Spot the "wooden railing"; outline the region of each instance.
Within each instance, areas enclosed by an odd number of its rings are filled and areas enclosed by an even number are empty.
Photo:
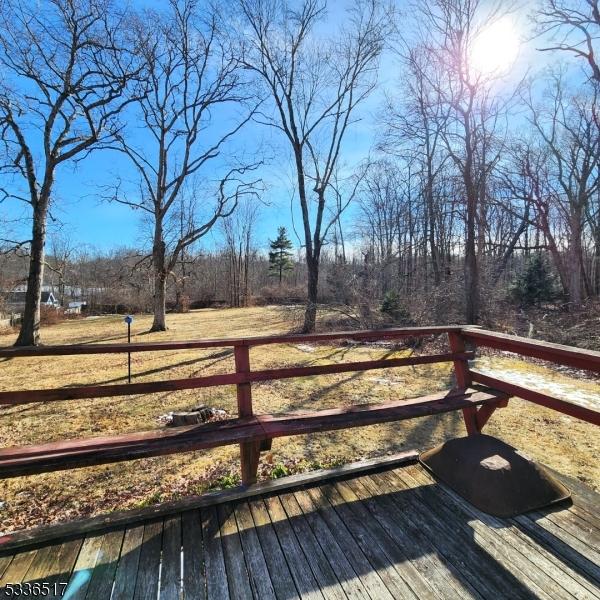
[[[517,396],[593,423],[600,424],[600,413],[596,409],[585,407],[510,383],[470,369],[468,361],[474,358],[475,346],[485,346],[591,371],[600,372],[600,353],[524,339],[462,326],[443,326],[345,332],[220,339],[194,341],[50,346],[0,349],[0,358],[32,357],[200,349],[219,347],[233,348],[235,373],[137,383],[7,391],[0,392],[0,405],[132,395],[236,384],[237,392],[238,418],[223,422],[143,432],[118,436],[0,449],[0,478],[204,448],[211,448],[234,443],[240,443],[242,482],[247,485],[255,481],[260,452],[269,448],[274,437],[367,425],[457,410],[462,410],[468,434],[478,433],[497,408],[506,406],[509,396]],[[442,362],[453,362],[456,385],[451,391],[415,399],[321,411],[273,415],[254,415],[252,399],[252,382],[388,368]],[[387,340],[391,342],[440,334],[448,335],[450,352],[431,355],[252,371],[250,351],[252,347],[270,344],[323,343],[351,340],[362,342]],[[481,385],[473,390],[472,383]]]
[[[581,370],[600,373],[600,352],[562,345],[489,331],[477,328],[463,328],[460,335],[463,339],[477,347],[485,347],[514,353],[524,357],[541,359],[548,362]],[[470,370],[471,381],[495,388],[508,394],[546,407],[600,426],[600,398],[598,407],[587,407],[537,391],[488,375],[476,370]]]

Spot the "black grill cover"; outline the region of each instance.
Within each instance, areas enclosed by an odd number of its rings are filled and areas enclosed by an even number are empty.
[[[511,517],[570,498],[570,491],[544,468],[522,453],[499,439],[487,435],[479,434],[450,440],[420,455],[420,462],[438,478],[477,508],[489,514],[500,517]]]

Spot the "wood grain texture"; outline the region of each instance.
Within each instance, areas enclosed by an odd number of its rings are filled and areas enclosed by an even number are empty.
[[[383,462],[385,468],[348,474],[344,479],[321,480],[283,491],[275,488],[248,501],[240,499],[147,521],[136,527],[116,527],[96,535],[74,535],[68,538],[0,558],[1,582],[30,584],[70,579],[67,597],[95,600],[149,598],[156,600],[272,598],[313,598],[337,600],[441,599],[536,598],[543,600],[597,600],[600,596],[600,530],[592,514],[582,507],[598,506],[598,495],[588,491],[586,500],[567,507],[534,512],[512,519],[497,519],[477,510],[415,463],[395,467]]]

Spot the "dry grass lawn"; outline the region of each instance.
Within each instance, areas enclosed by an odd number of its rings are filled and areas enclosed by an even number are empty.
[[[214,484],[233,485],[238,468],[238,450],[232,446],[205,452],[197,452],[1,481],[0,486],[0,530],[5,532],[75,517],[145,505],[201,492]],[[34,404],[0,409],[0,446],[31,444],[70,438],[129,432],[160,427],[157,417],[172,410],[188,409],[202,402],[235,413],[235,388],[227,387],[138,396]],[[275,440],[271,453],[263,455],[261,477],[266,477],[413,448],[427,448],[449,437],[464,435],[461,414],[452,414],[352,430]],[[417,367],[268,382],[252,386],[256,413],[320,408],[417,396],[448,387],[451,383],[451,365],[426,365]],[[485,431],[502,438],[563,473],[576,477],[596,488],[600,488],[600,441],[595,427],[516,399],[494,416]],[[88,384],[106,384],[126,381],[126,356],[113,354],[72,357],[22,358],[0,361],[0,390],[14,390]],[[169,332],[148,335],[150,316],[136,317],[133,326],[135,341],[228,337],[288,332],[291,324],[285,311],[275,307],[200,311],[169,316]],[[131,364],[136,382],[230,372],[233,368],[232,352],[226,349],[134,353]],[[409,351],[374,345],[301,345],[260,346],[250,351],[253,369],[361,360],[402,355]],[[124,342],[126,329],[120,316],[71,321],[43,329],[43,341],[47,344]],[[534,366],[556,382],[574,383],[572,379],[540,366]],[[600,394],[600,384],[587,380],[581,383],[591,393]],[[13,344],[14,334],[0,335],[0,346]],[[512,360],[511,369],[523,367],[523,363]]]

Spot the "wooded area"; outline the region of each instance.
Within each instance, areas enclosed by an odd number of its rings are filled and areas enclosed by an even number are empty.
[[[157,10],[124,9],[108,0],[55,0],[41,4],[8,0],[1,5],[0,62],[8,76],[0,82],[0,177],[2,206],[25,206],[30,239],[14,239],[15,224],[5,217],[0,225],[0,291],[9,292],[26,283],[27,292],[18,346],[39,342],[40,297],[43,286],[52,286],[62,306],[79,299],[96,312],[153,311],[153,331],[167,328],[166,309],[279,302],[306,305],[301,331],[314,331],[318,304],[329,303],[361,325],[370,326],[380,317],[403,324],[422,321],[426,308],[429,322],[482,322],[501,304],[525,305],[552,302],[576,312],[600,295],[600,136],[598,116],[600,76],[596,48],[600,31],[598,0],[543,0],[528,8],[523,36],[537,40],[528,71],[517,77],[515,68],[482,63],[481,41],[491,27],[504,25],[517,11],[501,1],[435,0],[426,4],[391,6],[376,0],[349,3],[347,12],[320,1],[247,0],[211,5],[193,0],[174,0]],[[54,191],[65,163],[75,167],[94,151],[125,155],[131,169],[112,185],[93,191],[105,201],[126,204],[143,216],[145,244],[125,243],[106,253],[75,243],[52,224],[62,201]],[[290,263],[274,269],[255,224],[270,211],[262,168],[275,162],[270,152],[291,161],[292,205],[301,221],[290,235],[294,248]],[[378,113],[371,151],[358,158],[349,137],[357,132],[367,109]],[[239,148],[248,125],[268,129],[273,148]],[[204,243],[209,231],[216,243]]]

